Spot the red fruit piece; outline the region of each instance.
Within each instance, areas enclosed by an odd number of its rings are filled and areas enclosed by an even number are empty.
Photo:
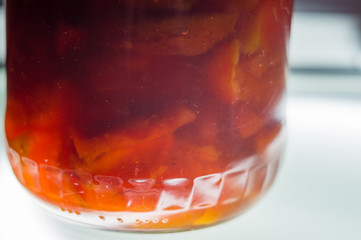
[[[236,27],[236,35],[241,43],[241,52],[245,54],[252,54],[263,51],[284,51],[289,33],[289,25],[291,17],[291,10],[283,6],[291,6],[290,0],[287,0],[287,5],[283,4],[282,1],[264,0],[253,12],[242,15],[239,20]]]
[[[81,136],[74,131],[73,138],[76,149],[80,158],[84,160],[84,166],[89,172],[100,171],[106,171],[118,166],[128,161],[142,161],[142,159],[155,157],[159,158],[160,155],[167,155],[167,151],[163,152],[163,149],[168,149],[171,144],[173,138],[172,133],[181,127],[195,120],[197,115],[190,110],[181,105],[177,105],[163,110],[159,115],[154,115],[144,119],[133,120],[131,124],[127,127],[123,127],[113,132],[108,132],[96,137],[90,138],[85,138]]]
[[[164,177],[174,178],[177,177],[186,177],[191,178],[209,174],[214,173],[220,171],[219,166],[221,166],[220,155],[218,151],[215,146],[211,145],[207,145],[201,146],[195,144],[191,144],[184,141],[176,141],[171,151],[173,153],[167,158],[168,171],[166,172]]]
[[[59,83],[54,83],[59,89],[49,91],[48,87],[52,88],[53,86],[45,86],[36,88],[30,93],[22,98],[16,99],[10,96],[8,99],[5,123],[6,136],[10,146],[21,155],[38,162],[45,162],[50,165],[54,165],[58,162],[58,158],[61,153],[61,145],[65,135],[62,128],[66,125],[67,107],[66,103],[70,93],[69,89],[66,85],[66,81]]]
[[[273,141],[274,141],[281,131],[282,127],[282,123],[278,122],[275,122],[265,127],[254,137],[254,141],[257,152],[257,153],[262,154],[272,142]]]
[[[174,15],[173,17],[160,19],[156,18],[147,19],[146,21],[141,19],[137,20],[133,19],[130,23],[128,19],[118,19],[118,22],[113,20],[106,23],[102,22],[95,26],[96,30],[100,36],[101,45],[107,48],[110,47],[115,50],[121,49],[142,54],[159,55],[176,55],[193,56],[203,54],[216,45],[232,32],[238,17],[238,14],[225,13],[223,14],[216,13],[212,14],[201,14],[178,16]],[[104,28],[105,24],[109,27]]]
[[[234,39],[231,43],[222,45],[218,48],[213,51],[209,61],[205,64],[204,68],[204,72],[206,76],[206,81],[208,81],[212,92],[216,96],[223,102],[229,104],[233,104],[239,100],[240,87],[238,79],[236,77],[236,67],[239,61],[240,49],[240,41]]]
[[[218,124],[216,116],[211,114],[207,114],[201,113],[196,120],[184,128],[177,132],[177,137],[190,143],[193,143],[201,146],[206,145],[214,144],[216,140],[217,134],[217,124]]]
[[[122,3],[123,4],[128,8],[133,9],[145,9],[149,11],[150,10],[170,10],[185,11],[190,10],[192,6],[198,2],[200,0],[147,0],[123,0]]]
[[[241,61],[237,67],[237,78],[240,83],[240,89],[239,99],[244,102],[250,104],[259,112],[263,111],[268,112],[273,111],[283,95],[285,87],[286,69],[284,62],[280,62],[276,65],[274,65],[270,62],[265,66],[262,65],[258,67],[249,67],[250,61],[255,61],[246,59]]]
[[[200,63],[191,62],[191,59],[185,57],[165,56],[152,56],[133,54],[128,54],[125,52],[104,53],[100,58],[89,58],[85,59],[84,70],[84,79],[86,79],[88,85],[93,91],[102,96],[108,101],[107,105],[114,105],[114,107],[119,109],[119,105],[124,104],[128,106],[134,105],[140,108],[152,108],[156,106],[160,107],[167,103],[181,100],[184,96],[189,95],[193,88],[198,78],[198,72],[197,67]]]
[[[254,111],[251,107],[244,104],[238,104],[235,108],[235,113],[233,117],[233,122],[234,126],[238,131],[243,138],[247,138],[253,135],[259,131],[266,123],[266,121],[265,116],[261,115],[261,114]]]

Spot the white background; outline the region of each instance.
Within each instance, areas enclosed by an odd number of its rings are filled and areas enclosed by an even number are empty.
[[[352,240],[361,239],[361,76],[356,71],[352,74],[316,74],[296,73],[290,74],[287,104],[288,139],[284,160],[274,186],[260,202],[240,217],[219,225],[199,230],[168,234],[138,234],[103,231],[75,225],[63,222],[38,207],[15,180],[5,156],[3,143],[0,148],[0,240],[42,239],[61,240],[130,239],[198,239],[210,240],[217,239],[289,239],[296,240],[343,239]],[[309,38],[317,35],[309,35],[310,28],[304,27],[302,16],[296,16],[294,24],[294,35],[298,37],[291,40],[291,64],[304,63],[307,53],[300,58],[296,51],[303,47],[312,55],[313,51],[301,45]],[[359,39],[351,39],[342,45],[348,49],[327,53],[335,58],[341,54],[343,59],[347,59],[347,54],[359,54]],[[4,111],[4,73],[1,71],[0,90],[0,116]],[[308,47],[317,49],[317,45]],[[321,32],[320,37],[326,37]],[[344,27],[339,31],[345,31]]]

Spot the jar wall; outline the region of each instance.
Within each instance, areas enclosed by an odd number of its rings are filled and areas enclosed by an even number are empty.
[[[9,158],[15,174],[20,182],[47,206],[58,214],[74,220],[109,229],[144,231],[178,230],[204,226],[226,220],[245,210],[269,188],[276,174],[284,143],[283,116],[283,101],[287,63],[287,45],[293,1],[289,0],[280,1],[266,0],[231,0],[226,3],[208,0],[160,1],[129,0],[116,1],[83,0],[79,1],[7,0],[7,108],[5,124]]]

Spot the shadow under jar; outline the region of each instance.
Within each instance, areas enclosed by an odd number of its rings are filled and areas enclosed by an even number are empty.
[[[272,184],[277,171],[284,144],[283,115],[283,101],[287,63],[287,48],[293,4],[292,0],[112,0],[7,0],[6,5],[7,29],[7,107],[5,123],[8,155],[15,175],[24,187],[39,199],[50,210],[69,219],[107,229],[138,231],[172,231],[196,228],[224,221],[239,214],[256,201]]]

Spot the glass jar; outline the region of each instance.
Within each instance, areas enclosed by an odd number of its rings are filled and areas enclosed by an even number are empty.
[[[5,123],[8,155],[14,172],[20,183],[50,210],[69,219],[107,229],[135,231],[173,231],[202,227],[229,219],[239,214],[255,202],[271,186],[276,174],[284,145],[283,114],[283,101],[287,63],[287,49],[293,0],[121,0],[8,0],[6,4],[7,31],[7,107]]]

